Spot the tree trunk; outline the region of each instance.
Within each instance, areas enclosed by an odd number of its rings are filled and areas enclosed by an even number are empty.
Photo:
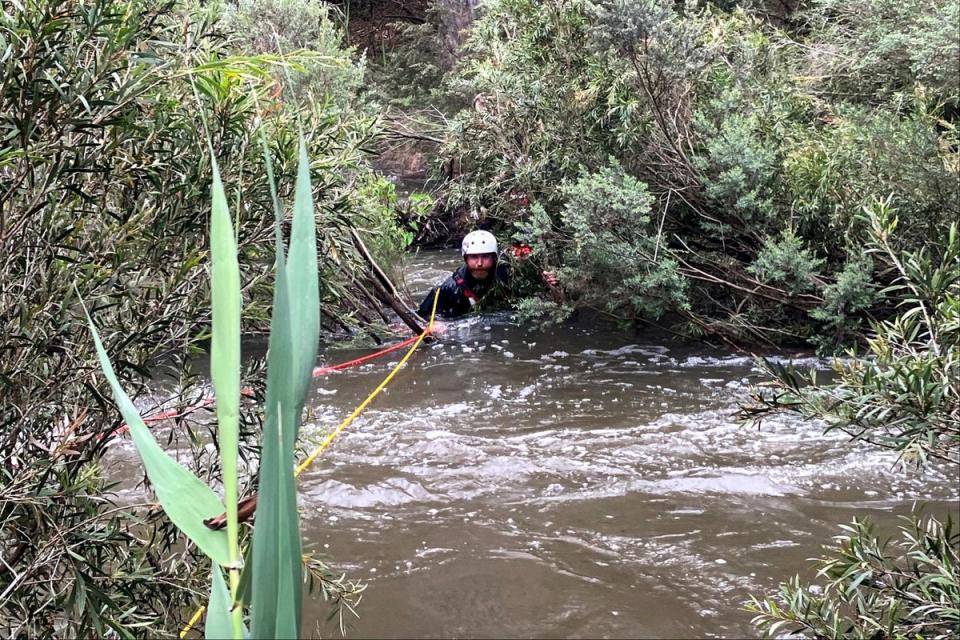
[[[480,0],[439,0],[434,4],[442,8],[442,30],[444,62],[448,68],[452,68],[456,61],[459,50],[474,19]]]

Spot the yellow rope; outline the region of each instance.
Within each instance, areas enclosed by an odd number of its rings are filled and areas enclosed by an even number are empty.
[[[348,417],[337,426],[295,470],[295,477],[299,477],[329,445],[336,437],[342,431],[353,422],[381,391],[386,387],[396,374],[406,363],[419,346],[425,337],[432,332],[439,295],[439,286],[434,297],[430,320],[427,328],[418,338],[401,360],[386,377]],[[201,605],[184,628],[180,632],[179,637],[184,638],[199,620],[206,608]]]
[[[299,477],[302,472],[307,469],[340,432],[352,423],[359,415],[385,387],[413,354],[427,334],[432,331],[439,292],[439,286],[436,294],[435,294],[431,316],[428,327],[418,338],[401,360],[386,377],[352,413],[349,417],[342,422],[321,443],[297,468],[295,472],[295,477]]]
[[[201,605],[196,611],[191,618],[185,627],[181,631],[179,635],[181,639],[185,637],[196,623],[197,623],[205,610],[205,606]]]

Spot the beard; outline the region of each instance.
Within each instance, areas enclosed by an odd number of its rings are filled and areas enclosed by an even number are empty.
[[[471,276],[476,280],[484,280],[488,278],[490,274],[490,270],[479,269],[474,270],[469,270]]]

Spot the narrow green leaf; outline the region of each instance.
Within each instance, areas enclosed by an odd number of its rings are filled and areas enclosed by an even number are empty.
[[[302,573],[300,551],[299,522],[293,473],[294,442],[290,425],[297,425],[302,407],[294,402],[293,366],[295,361],[293,351],[289,296],[279,214],[276,223],[276,277],[268,356],[266,406],[260,472],[260,486],[253,543],[253,582],[251,633],[254,638],[277,638],[277,628],[292,628],[293,632],[283,637],[296,637],[300,622]],[[278,620],[282,614],[287,621]]]
[[[282,506],[278,511],[278,552],[276,565],[279,569],[276,614],[273,634],[273,638],[294,638],[299,637],[301,598],[302,572],[298,516],[295,497],[295,484],[292,472],[292,462],[287,466],[286,450],[278,450],[279,461],[283,468],[291,470],[287,477],[280,478],[279,489],[279,502]],[[284,413],[281,406],[279,428],[282,442],[286,438],[284,431],[286,424],[282,419]]]
[[[220,640],[234,638],[230,611],[231,599],[220,568],[214,563],[212,570],[211,592],[208,605],[206,609],[206,616],[204,630],[205,637],[209,640]]]
[[[209,487],[164,452],[142,420],[135,406],[120,385],[93,322],[84,306],[91,332],[102,369],[111,387],[114,398],[123,417],[130,428],[134,442],[159,501],[170,520],[213,561],[220,564],[229,564],[229,557],[226,534],[222,531],[214,531],[203,525],[203,520],[216,516],[225,511],[221,501]]]
[[[279,560],[281,538],[286,536],[281,527],[281,511],[287,508],[283,502],[282,477],[283,473],[292,473],[292,466],[285,468],[282,436],[280,428],[283,399],[292,393],[290,364],[292,360],[289,325],[289,304],[287,298],[285,267],[282,243],[278,240],[276,250],[276,276],[268,353],[267,385],[264,427],[261,452],[259,494],[255,516],[253,543],[253,579],[255,586],[252,596],[251,635],[255,638],[272,638],[275,634],[277,614],[277,596],[280,590],[281,575],[289,573],[285,562],[282,566]]]
[[[260,488],[253,545],[252,635],[258,638],[298,636],[302,612],[302,557],[294,474],[294,449],[303,406],[309,386],[319,338],[319,302],[315,223],[305,143],[301,136],[296,194],[289,255],[285,261],[280,224],[282,213],[271,184],[276,212],[276,279],[268,359],[266,404],[260,477]],[[272,170],[268,150],[263,148],[268,171],[272,183]]]
[[[211,279],[212,319],[211,375],[216,397],[216,407],[227,519],[227,534],[231,565],[239,560],[237,510],[238,482],[237,465],[239,432],[240,372],[240,327],[241,299],[239,270],[236,244],[225,195],[217,163],[211,151],[213,174],[212,203],[210,235],[212,267]]]
[[[294,359],[293,363],[295,391],[294,407],[302,407],[312,379],[312,371],[317,351],[319,336],[319,292],[315,221],[309,170],[309,162],[302,134],[299,141],[299,156],[293,219],[291,229],[290,246],[286,268],[290,299],[291,337]],[[295,441],[299,425],[299,418],[288,438],[288,442]]]

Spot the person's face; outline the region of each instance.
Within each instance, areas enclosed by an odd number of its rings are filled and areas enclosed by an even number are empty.
[[[483,280],[489,277],[494,265],[496,257],[494,253],[486,253],[484,254],[473,254],[465,256],[466,265],[472,277],[477,280]]]

